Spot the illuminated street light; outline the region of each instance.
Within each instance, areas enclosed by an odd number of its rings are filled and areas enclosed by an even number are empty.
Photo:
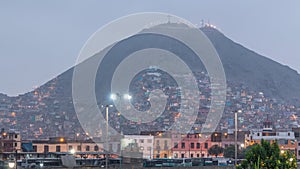
[[[15,168],[15,162],[13,161],[9,161],[8,165],[10,169],[11,168]]]
[[[127,100],[131,100],[132,98],[132,96],[128,94],[124,94],[123,98]]]
[[[114,94],[116,93],[112,93],[111,95],[110,93],[110,99],[113,101],[117,101],[119,99],[121,100],[122,99],[120,94],[118,93]],[[130,101],[132,98],[132,96],[128,94],[124,94],[123,97],[124,100],[126,100]],[[120,130],[122,136],[122,130],[121,126],[122,128],[121,117],[121,112],[119,111],[117,115],[120,117]],[[122,168],[122,159],[121,157],[120,164],[120,168]],[[106,169],[107,167],[107,156],[106,158]],[[108,113],[107,112],[106,116],[108,121]],[[122,147],[120,147],[121,152],[122,151]],[[108,122],[107,120],[107,125],[108,123]],[[107,145],[108,147],[108,142]],[[108,112],[108,110],[106,111]]]
[[[246,146],[243,144],[241,144],[241,148],[244,148]]]
[[[114,101],[117,99],[117,95],[112,93],[110,96],[110,99]]]
[[[64,142],[65,141],[63,137],[59,139],[60,142]]]
[[[70,153],[74,155],[76,151],[74,150],[76,149],[72,149],[71,148]]]
[[[42,163],[39,164],[41,168],[45,165]]]

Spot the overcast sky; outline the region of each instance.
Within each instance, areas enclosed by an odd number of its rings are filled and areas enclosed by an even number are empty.
[[[87,39],[98,29],[105,24],[122,16],[138,12],[163,12],[173,14],[186,19],[195,24],[200,25],[202,19],[215,25],[227,36],[233,40],[257,52],[294,69],[300,72],[299,40],[300,38],[300,1],[296,0],[292,1],[263,1],[259,0],[239,1],[225,1],[209,0],[205,1],[195,0],[148,0],[118,1],[110,0],[105,2],[98,0],[83,0],[79,1],[69,0],[53,0],[49,1],[29,0],[25,1],[7,0],[0,0],[0,93],[4,93],[10,95],[18,95],[32,90],[35,86],[39,86],[73,66],[75,63],[79,52]]]

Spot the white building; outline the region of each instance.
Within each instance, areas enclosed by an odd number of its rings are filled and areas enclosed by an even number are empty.
[[[143,153],[143,158],[148,159],[150,159],[151,156],[153,156],[153,152],[154,146],[153,147],[154,140],[154,136],[138,135],[124,135],[124,137],[121,142],[121,149],[124,150],[125,148],[126,147],[131,146],[131,145],[136,143],[138,147],[139,151]]]
[[[277,131],[273,130],[271,126],[273,124],[269,121],[265,121],[267,122],[264,122],[264,127],[262,130],[252,131],[251,131],[250,135],[250,139],[251,143],[249,144],[260,143],[262,139],[271,143],[276,140],[281,150],[289,150],[293,152],[295,151],[296,147],[296,139],[293,131]]]

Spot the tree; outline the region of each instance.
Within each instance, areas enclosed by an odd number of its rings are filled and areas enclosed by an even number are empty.
[[[224,149],[224,157],[229,158],[235,158],[235,147],[234,145],[230,145]],[[245,154],[245,149],[238,149],[237,155],[238,159],[244,159],[245,157],[244,158]]]
[[[214,145],[208,149],[208,153],[211,155],[213,155],[217,157],[218,155],[223,153],[224,149],[221,147],[217,145]]]
[[[235,146],[234,145],[230,145],[224,149],[224,157],[229,158],[235,158]]]
[[[284,151],[286,152],[281,153],[278,145],[276,141],[271,144],[267,141],[261,140],[261,144],[255,144],[250,147],[246,150],[246,160],[242,162],[242,164],[237,168],[244,169],[251,169],[255,168],[266,169],[295,169],[297,168],[296,159],[295,155],[289,151]]]

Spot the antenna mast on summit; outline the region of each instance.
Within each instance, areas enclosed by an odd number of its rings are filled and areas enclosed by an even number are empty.
[[[167,14],[168,20],[168,24],[172,23],[170,21],[170,17],[172,16],[168,15]]]
[[[201,27],[204,27],[204,21],[205,20],[201,19]]]

